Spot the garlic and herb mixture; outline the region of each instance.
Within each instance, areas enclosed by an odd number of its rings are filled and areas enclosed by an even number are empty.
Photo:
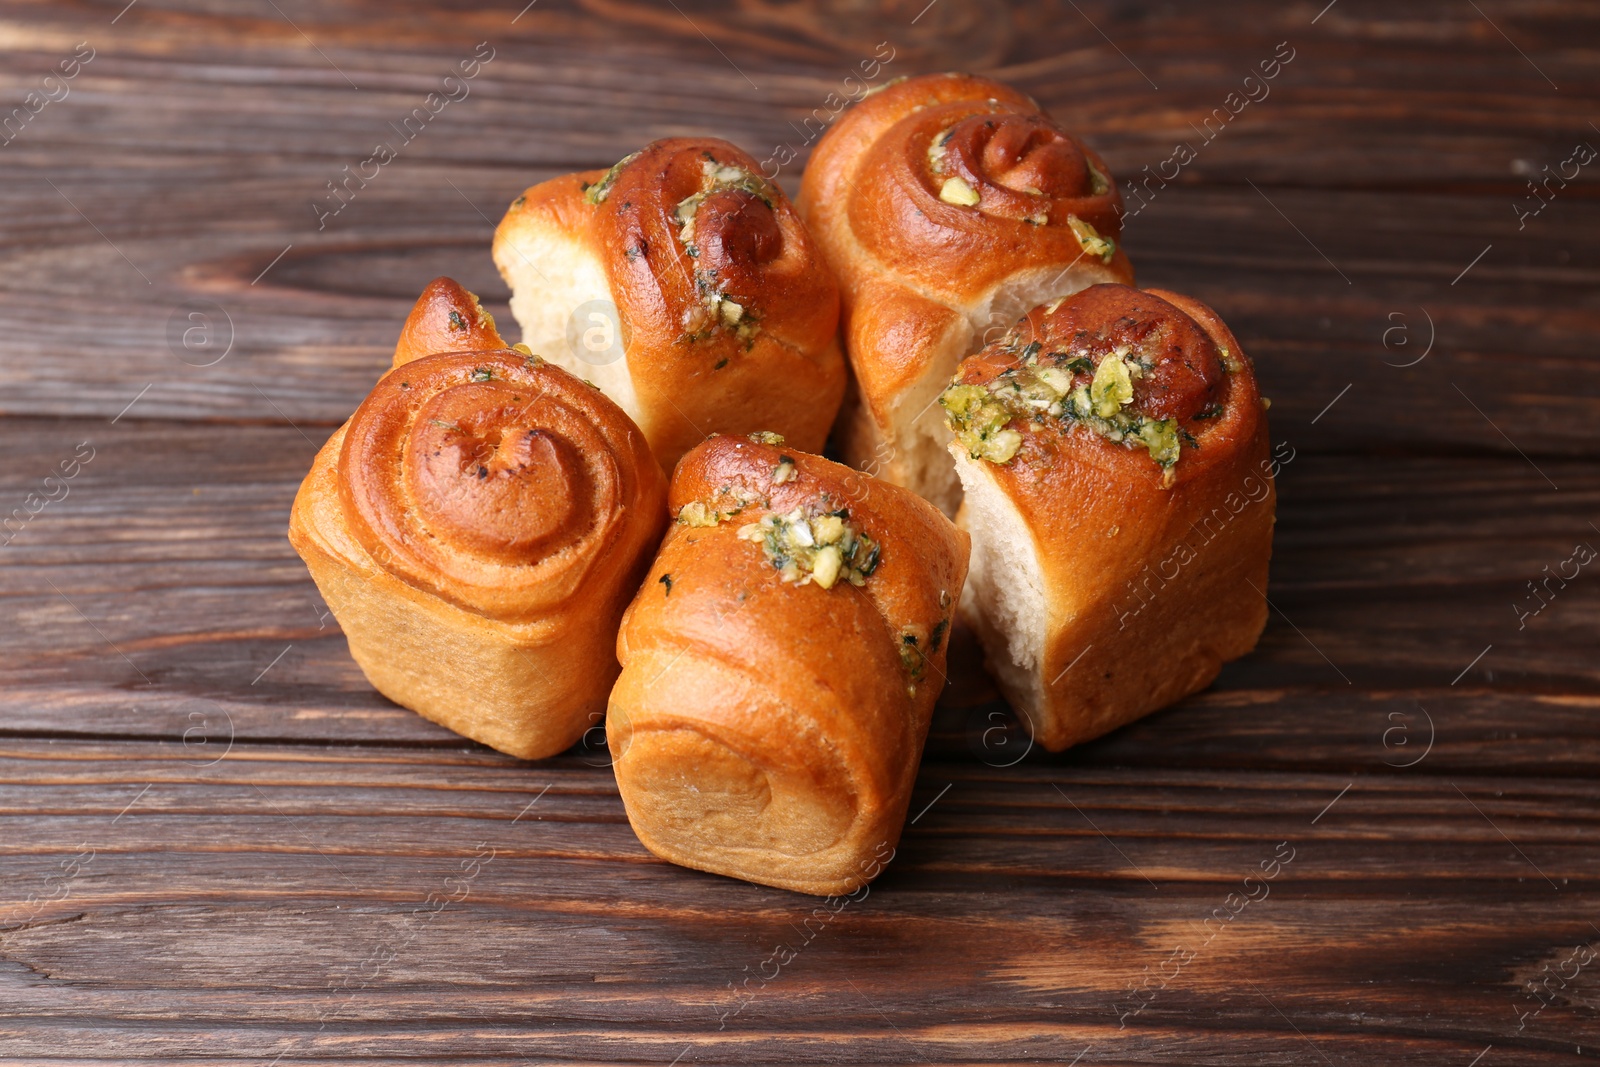
[[[680,508],[676,518],[678,524],[693,527],[709,528],[738,515],[752,505],[764,503],[762,498],[737,486],[722,486],[710,501],[691,501]]]
[[[914,684],[922,680],[928,659],[938,652],[949,625],[949,618],[944,618],[935,623],[925,642],[919,638],[919,629],[914,626],[903,627],[900,636],[899,653],[903,668],[908,672],[914,695]],[[948,600],[948,593],[943,599]]]
[[[1103,195],[1109,191],[1111,187],[1110,179],[1085,155],[1084,161],[1090,176],[1090,194],[1096,196]]]
[[[981,194],[962,176],[951,175],[943,178],[938,195],[941,200],[952,205],[968,207],[978,206],[981,201]],[[944,175],[946,170],[946,147],[954,132],[954,126],[945,130],[930,141],[927,151],[927,159],[930,172],[936,179]]]
[[[616,178],[624,168],[639,156],[640,152],[634,152],[624,157],[611,167],[599,181],[591,185],[585,185],[583,191],[588,204],[598,206],[606,200],[614,183]]]
[[[740,190],[757,197],[771,210],[774,206],[772,191],[765,179],[740,167],[721,163],[704,152],[701,189],[678,203],[673,216],[680,227],[678,237],[689,257],[699,259],[700,251],[696,243],[696,216],[703,202],[714,193],[729,190]],[[728,296],[716,278],[716,271],[695,269],[694,276],[697,291],[709,314],[692,314],[685,319],[691,339],[704,339],[719,324],[751,345],[759,329],[759,323],[752,310]]]
[[[982,200],[981,193],[960,175],[947,175],[947,145],[956,130],[951,126],[933,138],[926,149],[929,172],[939,184],[939,199],[956,207],[978,207]],[[1108,265],[1116,255],[1116,241],[1100,234],[1092,224],[1076,215],[1068,215],[1066,221],[1084,254],[1096,257]],[[1109,179],[1086,156],[1084,160],[1090,179],[1090,195],[1100,196],[1111,190]],[[1022,220],[1034,226],[1048,225],[1050,220],[1047,204],[1039,210]],[[1029,187],[1021,191],[1037,197],[1044,197],[1039,189]]]
[[[1003,465],[1012,459],[1022,443],[1022,434],[1009,426],[1016,419],[1029,419],[1041,423],[1050,418],[1081,424],[1108,439],[1131,447],[1142,447],[1170,475],[1181,453],[1180,436],[1187,437],[1174,419],[1152,419],[1129,409],[1133,399],[1133,383],[1155,368],[1124,345],[1102,356],[1097,365],[1086,355],[1055,351],[1040,358],[1041,343],[1035,341],[1023,350],[1021,363],[1005,370],[985,385],[951,384],[940,397],[953,431],[970,456]]]
[[[1109,264],[1115,256],[1116,246],[1114,239],[1102,236],[1093,225],[1075,215],[1069,215],[1067,221],[1084,254],[1100,258],[1103,263]]]
[[[800,585],[814,583],[829,590],[841,579],[860,587],[878,566],[880,550],[876,541],[859,531],[850,523],[848,509],[821,512],[801,507],[784,515],[770,514],[740,528],[738,537],[759,544],[784,581]]]
[[[737,537],[759,544],[784,580],[798,584],[815,583],[828,590],[842,578],[859,587],[876,568],[881,550],[875,540],[857,530],[851,523],[848,509],[825,510],[828,493],[820,501],[782,515],[768,514],[739,528]],[[768,498],[737,485],[722,485],[708,501],[691,501],[680,508],[675,521],[688,527],[714,527],[754,505],[771,506]],[[783,485],[798,479],[795,459],[781,454],[772,474],[772,486]],[[783,445],[784,437],[768,430],[747,435],[750,441],[771,446]]]

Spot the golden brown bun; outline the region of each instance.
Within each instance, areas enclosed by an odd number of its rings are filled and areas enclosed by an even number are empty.
[[[447,352],[502,350],[510,347],[502,338],[491,315],[482,307],[478,297],[449,277],[439,277],[430,282],[416,302],[403,327],[392,365],[396,367],[425,356]]]
[[[1002,463],[972,456],[976,438],[951,443],[966,493],[959,521],[973,536],[972,574],[963,611],[981,638],[990,670],[1043,746],[1056,751],[1106,732],[1209,685],[1224,663],[1253,649],[1264,624],[1275,499],[1267,423],[1252,364],[1216,313],[1195,300],[1168,292],[1104,284],[1029,314],[1008,337],[962,363],[957,382],[985,387],[991,397],[1016,382],[1026,391],[1030,368],[1050,367],[1070,375],[1073,388],[1094,385],[1101,363],[1119,352],[1150,365],[1130,380],[1132,397],[1120,410],[1172,433],[1165,440],[1180,447],[1174,462],[1163,468],[1156,448],[1111,439],[1086,419],[1057,417],[1050,411],[1004,424],[1016,452]]]
[[[843,303],[842,333],[854,380],[836,436],[846,462],[916,491],[952,514],[961,491],[944,449],[945,436],[935,399],[960,362],[1032,307],[1099,282],[1134,280],[1131,265],[1119,246],[1121,197],[1103,160],[1056,125],[1030,98],[992,80],[960,73],[915,77],[877,92],[847,113],[822,137],[805,170],[799,207],[840,284]],[[1073,224],[1092,227],[1114,250],[1104,249],[1076,231]],[[977,199],[971,207],[959,202],[964,191]]]
[[[666,523],[664,477],[636,427],[603,395],[559,369],[516,352],[500,350],[424,355],[391,370],[318,454],[292,508],[289,535],[347,636],[351,653],[375,688],[396,702],[475,740],[525,759],[560,753],[597,721],[616,671],[615,629]]]
[[[606,729],[621,793],[635,832],[651,851],[678,864],[807,893],[844,894],[871,880],[893,854],[907,809],[933,706],[944,682],[946,638],[967,569],[968,539],[933,507],[903,490],[816,456],[739,437],[717,437],[686,455],[674,474],[669,505],[679,517],[623,623],[617,649],[624,668],[611,697]],[[763,547],[740,532],[767,516],[791,515],[798,507],[811,515],[847,509],[849,525],[878,544],[876,566],[855,585],[841,575],[830,588],[785,580]],[[700,510],[699,525],[685,524],[684,507]]]
[[[837,341],[838,294],[797,213],[779,188],[761,177],[758,162],[728,142],[709,138],[675,138],[656,142],[610,170],[567,175],[530,188],[511,206],[495,234],[494,259],[513,291],[512,309],[532,350],[597,383],[640,425],[666,470],[710,433],[780,432],[798,448],[821,451],[844,390],[845,372]]]

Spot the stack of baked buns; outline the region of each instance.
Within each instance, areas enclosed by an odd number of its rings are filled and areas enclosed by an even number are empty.
[[[368,678],[387,697],[470,738],[529,760],[562,752],[602,720],[627,817],[647,848],[677,864],[813,894],[850,893],[881,871],[901,833],[958,612],[980,639],[992,677],[1040,745],[1054,751],[1097,736],[1204,687],[1262,631],[1274,509],[1265,408],[1248,355],[1210,308],[1177,293],[1133,288],[1133,268],[1120,246],[1121,201],[1108,166],[1023,94],[989,79],[949,73],[891,82],[845,114],[818,143],[794,205],[750,156],[720,139],[660,140],[607,169],[558,177],[529,189],[510,206],[492,245],[524,343],[508,346],[478,299],[447,278],[431,283],[406,321],[392,366],[318,455],[294,503],[289,532]]]

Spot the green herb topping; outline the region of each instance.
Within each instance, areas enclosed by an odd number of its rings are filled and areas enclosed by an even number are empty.
[[[693,527],[712,527],[743,512],[746,508],[762,500],[762,498],[737,486],[726,485],[719,488],[711,501],[691,501],[680,508],[676,518],[678,524]]]
[[[1115,241],[1099,234],[1093,225],[1075,215],[1069,215],[1067,220],[1083,251],[1087,255],[1099,257],[1103,263],[1109,264],[1114,257],[1116,249]]]
[[[698,191],[679,202],[673,215],[680,227],[678,238],[691,258],[698,258],[699,250],[695,242],[696,217],[702,203],[714,193],[731,189],[744,191],[762,200],[770,210],[774,205],[774,191],[764,178],[737,166],[719,163],[707,153],[702,163],[702,183]],[[716,277],[716,271],[694,271],[696,288],[710,316],[698,316],[690,332],[690,340],[702,339],[710,335],[711,329],[721,326],[752,345],[760,323],[753,312],[742,303],[729,297]]]
[[[584,192],[585,198],[591,205],[598,206],[606,200],[617,177],[624,168],[638,157],[639,153],[635,152],[626,156],[613,165],[599,181],[587,187]]]
[[[1008,368],[985,385],[951,384],[939,398],[953,432],[971,457],[1005,465],[1021,447],[1022,436],[1011,424],[1017,420],[1044,421],[1051,418],[1080,424],[1112,441],[1144,448],[1154,461],[1169,472],[1180,456],[1180,430],[1175,419],[1153,419],[1131,410],[1134,381],[1144,376],[1152,367],[1121,346],[1094,364],[1086,357],[1060,352],[1049,354],[1042,362],[1032,350],[1019,365]],[[1093,368],[1088,383],[1080,380]],[[1193,448],[1194,439],[1185,434]]]
[[[865,99],[874,95],[886,89],[899,84],[909,78],[909,75],[902,75],[865,90],[861,99]]]
[[[917,635],[908,630],[902,632],[899,652],[903,667],[907,670],[913,682],[920,680],[923,674],[926,660],[926,654],[919,645]]]
[[[1107,176],[1096,167],[1092,160],[1085,156],[1085,163],[1090,176],[1090,190],[1092,195],[1102,195],[1110,190],[1110,182]]]
[[[768,514],[758,521],[741,527],[737,536],[758,544],[785,581],[800,585],[813,583],[830,590],[841,578],[860,587],[879,565],[880,549],[875,540],[859,531],[850,523],[848,510],[809,514],[806,508],[797,508],[786,515]]]

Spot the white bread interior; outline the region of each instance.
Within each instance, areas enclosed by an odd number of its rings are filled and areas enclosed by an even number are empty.
[[[896,479],[952,517],[961,499],[961,484],[946,449],[951,437],[938,397],[949,384],[961,361],[999,339],[1032,308],[1075,294],[1093,284],[1117,280],[1110,270],[1099,271],[1081,264],[1065,272],[1057,268],[1019,272],[992,289],[985,300],[973,305],[952,308],[963,316],[927,354],[927,368],[914,385],[906,390],[889,413]]]
[[[510,308],[522,331],[522,343],[550,362],[595,385],[626,412],[649,437],[650,429],[642,412],[626,355],[609,363],[590,362],[575,355],[568,341],[569,322],[577,309],[592,301],[613,301],[605,266],[588,245],[558,228],[528,220],[505,232],[506,240],[495,242],[494,255],[498,268],[512,289]],[[585,313],[575,327],[579,337],[595,325]],[[623,329],[613,302],[610,313],[611,329]],[[618,337],[625,350],[627,337]]]
[[[971,553],[967,581],[961,600],[961,613],[975,631],[985,652],[985,661],[1004,696],[1018,713],[1027,716],[1030,729],[1040,723],[1046,683],[1042,676],[1045,647],[1050,627],[1050,607],[1039,549],[1027,523],[995,481],[988,461],[972,459],[958,442],[951,442],[948,449],[965,495],[956,523],[971,536]]]

